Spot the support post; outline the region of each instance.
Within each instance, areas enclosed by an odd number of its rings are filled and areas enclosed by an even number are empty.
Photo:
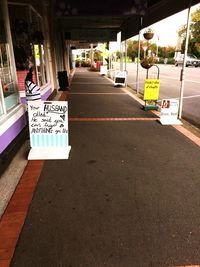
[[[190,15],[191,11],[191,2],[190,0],[188,11],[187,23],[186,38],[185,48],[184,55],[183,66],[181,72],[181,81],[180,94],[179,111],[179,119],[183,118],[182,117],[183,98],[184,91],[185,79],[185,71],[187,56],[188,47],[189,35],[190,21],[191,13]]]
[[[92,43],[90,47],[91,49],[91,54],[90,52],[91,58],[91,68],[93,66],[94,62],[94,56],[93,45]]]
[[[137,62],[137,66],[136,81],[136,92],[138,95],[139,91],[139,66],[140,62],[139,64],[140,58],[140,44],[141,30],[143,19],[141,16],[140,21],[140,27],[138,35],[138,53],[137,58],[138,58]]]
[[[120,36],[119,40],[120,38],[120,71],[123,71],[123,47],[121,37],[121,31],[119,35]]]
[[[125,71],[127,71],[127,40],[125,40]]]

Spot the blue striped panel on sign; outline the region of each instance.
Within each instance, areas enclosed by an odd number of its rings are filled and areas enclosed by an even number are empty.
[[[64,147],[68,146],[67,145],[67,135],[64,135]]]
[[[63,137],[64,136],[60,135],[60,145],[62,148],[63,144]]]
[[[45,145],[45,139],[44,135],[41,135],[41,146],[44,147]]]
[[[35,145],[35,135],[33,133],[31,136],[31,142],[33,148]]]
[[[49,135],[46,135],[46,146],[49,147]]]
[[[31,137],[31,143],[32,147],[67,147],[68,145],[68,135],[66,134],[47,134],[32,134]]]
[[[37,139],[36,144],[39,148],[40,146],[40,135],[36,135]]]
[[[51,146],[54,146],[54,139],[55,141],[54,135],[51,135]]]
[[[67,146],[66,145],[66,139],[65,135],[62,135],[63,139],[63,147]]]
[[[58,146],[58,135],[55,135],[56,141],[56,146]]]

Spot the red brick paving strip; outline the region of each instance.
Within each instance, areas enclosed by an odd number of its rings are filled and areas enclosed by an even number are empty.
[[[69,118],[69,121],[152,121],[157,120],[157,118]]]
[[[194,134],[182,126],[178,125],[174,125],[173,127],[187,137],[197,145],[200,146],[200,138],[198,137]],[[199,265],[197,265],[195,266],[194,264],[195,267],[198,266],[199,267]]]
[[[172,125],[172,127],[173,127],[184,135],[192,141],[197,145],[200,146],[200,138],[198,137],[194,134],[185,128],[183,127],[185,126],[179,125]],[[158,116],[160,116],[158,111],[153,111],[151,112]],[[200,267],[200,265],[192,265],[194,266],[190,266],[193,267]],[[180,267],[182,267],[181,265]]]
[[[200,265],[182,265],[180,266],[172,266],[175,267],[200,267]]]
[[[29,205],[31,201],[40,175],[44,162],[43,160],[37,160],[35,161],[29,161],[20,180],[12,197],[0,221],[0,267],[9,267],[15,248],[26,217],[28,211]]]

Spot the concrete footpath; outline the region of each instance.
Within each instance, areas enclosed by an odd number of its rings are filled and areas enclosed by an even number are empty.
[[[186,266],[200,265],[200,157],[199,139],[196,137],[196,144],[179,131],[182,127],[163,126],[157,121],[158,117],[150,111],[146,112],[141,109],[141,104],[135,100],[123,89],[115,88],[111,82],[97,73],[81,69],[77,69],[68,95],[69,107],[69,142],[72,149],[68,160],[50,160],[38,165],[34,162],[32,169],[40,165],[42,169],[10,266],[15,267],[143,267]],[[0,225],[0,234],[3,229]]]

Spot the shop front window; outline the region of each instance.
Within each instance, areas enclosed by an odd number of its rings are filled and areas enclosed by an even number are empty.
[[[7,40],[6,30],[5,29],[4,22],[6,18],[5,17],[3,22],[2,17],[0,13],[1,18],[0,25],[0,116],[7,113],[7,112],[19,103],[18,91],[17,90],[16,83],[14,80],[14,71],[12,66],[11,65],[10,50],[10,46]]]
[[[8,111],[18,103],[18,93],[16,92],[16,88],[15,83],[12,76],[10,61],[9,55],[8,44],[0,44],[0,74],[2,87],[3,91],[3,95],[5,103],[6,111]]]
[[[33,68],[33,81],[40,87],[41,87],[48,83],[47,78],[46,61],[44,45],[44,40],[42,32],[42,18],[31,5],[24,4],[18,5],[12,2],[13,3],[9,3],[9,10],[11,25],[11,29],[14,51],[16,68],[17,72],[19,91],[24,92],[24,81],[28,71],[30,67]]]

